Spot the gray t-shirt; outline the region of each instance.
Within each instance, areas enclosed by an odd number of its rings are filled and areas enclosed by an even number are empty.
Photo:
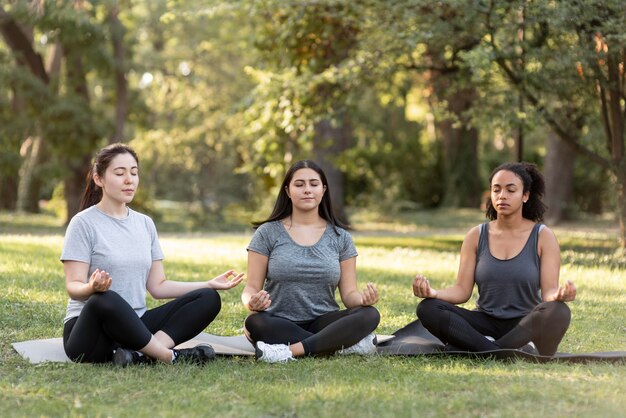
[[[113,218],[100,211],[95,205],[82,211],[73,217],[68,226],[60,261],[79,261],[89,264],[89,271],[85,282],[97,268],[109,272],[112,279],[110,290],[117,292],[134,309],[138,316],[142,316],[146,310],[146,283],[152,262],[164,258],[159,242],[155,225],[151,218],[129,208],[128,217],[121,219]],[[86,302],[70,299],[68,303],[64,322],[79,315]]]
[[[480,232],[475,273],[475,281],[478,287],[479,297],[477,303],[477,309],[497,318],[506,319],[517,318],[525,316],[537,305],[541,303],[540,286],[540,261],[537,250],[538,246],[538,236],[543,226],[542,224],[535,224],[525,245],[519,254],[508,260],[496,259],[489,250],[489,224],[485,223],[480,226]]]
[[[340,308],[335,300],[335,292],[340,279],[340,262],[358,256],[351,236],[346,230],[327,224],[326,229],[318,242],[311,246],[302,246],[293,241],[281,221],[273,221],[261,225],[256,231],[247,249],[268,257],[268,266],[264,288],[270,295],[272,303],[268,310],[271,314],[297,322],[312,320],[326,313],[336,311]]]

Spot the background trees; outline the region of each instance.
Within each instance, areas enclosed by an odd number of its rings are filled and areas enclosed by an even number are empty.
[[[312,2],[268,0],[212,1],[107,1],[68,2],[14,1],[0,7],[0,147],[0,207],[35,212],[62,182],[69,216],[77,210],[78,196],[92,151],[110,141],[131,140],[142,156],[143,203],[158,199],[193,202],[198,224],[211,220],[219,222],[233,206],[259,209],[271,197],[287,165],[300,158],[314,158],[324,165],[334,186],[336,202],[394,211],[414,208],[478,206],[486,175],[499,162],[521,158],[539,163],[547,174],[552,223],[582,211],[616,211],[626,237],[626,168],[624,160],[624,120],[626,114],[624,76],[626,12],[618,0],[598,2],[504,1],[451,1],[435,3],[426,0],[360,1],[323,0]]]

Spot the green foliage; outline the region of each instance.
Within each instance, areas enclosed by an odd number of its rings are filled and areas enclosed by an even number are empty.
[[[187,201],[197,225],[221,225],[232,206],[253,212],[267,205],[288,165],[300,158],[316,158],[316,126],[322,122],[349,130],[345,151],[331,157],[346,178],[345,197],[349,204],[391,209],[438,206],[446,192],[444,165],[446,151],[432,130],[443,118],[480,131],[480,175],[484,176],[501,161],[514,159],[514,138],[519,127],[525,132],[525,158],[542,163],[546,133],[551,126],[548,116],[589,149],[606,159],[608,155],[597,86],[608,88],[607,58],[596,32],[603,34],[608,52],[624,48],[626,19],[620,0],[582,2],[524,1],[483,1],[371,0],[352,2],[325,0],[310,2],[272,0],[195,2],[187,0],[119,2],[109,0],[73,2],[10,2],[1,7],[25,27],[32,28],[35,50],[47,61],[56,42],[66,45],[61,72],[46,85],[18,64],[7,43],[0,42],[0,178],[16,177],[21,163],[20,148],[26,137],[44,136],[50,160],[39,171],[44,182],[41,198],[48,198],[54,186],[72,171],[81,171],[89,156],[113,134],[116,96],[114,70],[122,66],[129,83],[128,115],[125,135],[139,151],[142,164],[142,190],[148,198]],[[576,185],[577,204],[583,211],[614,207],[612,193],[607,192],[605,169],[578,170]],[[472,107],[457,114],[449,111],[449,102],[434,95],[432,74],[458,74],[446,89],[448,96],[467,88],[476,92]],[[127,53],[123,63],[114,58],[109,14],[115,6],[125,28],[124,45]],[[81,81],[70,58],[81,57],[89,103],[75,89]],[[536,98],[535,104],[526,98],[521,109],[520,96],[525,92]],[[22,104],[18,114],[13,109],[15,91]],[[418,118],[410,115],[412,107],[420,109]],[[524,36],[519,38],[523,10]]]

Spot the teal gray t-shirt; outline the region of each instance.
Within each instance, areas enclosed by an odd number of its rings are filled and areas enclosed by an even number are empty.
[[[261,225],[256,231],[247,249],[268,257],[268,268],[264,288],[270,295],[272,303],[267,311],[273,314],[296,322],[313,320],[326,313],[340,310],[334,296],[340,279],[340,262],[358,256],[351,235],[344,229],[327,224],[325,231],[317,243],[310,246],[302,246],[293,241],[281,221],[273,221]]]
[[[480,231],[475,272],[475,281],[478,287],[479,297],[477,303],[477,309],[497,318],[506,319],[517,318],[525,316],[537,305],[541,303],[540,284],[540,259],[538,255],[538,237],[543,225],[535,224],[525,245],[519,254],[508,260],[502,260],[494,257],[489,250],[489,223],[485,223],[480,226]]]
[[[112,279],[110,290],[117,292],[134,309],[138,316],[142,316],[146,310],[146,283],[152,262],[164,258],[159,242],[155,225],[151,218],[129,208],[128,217],[121,219],[114,218],[100,211],[95,205],[82,211],[73,217],[68,226],[60,261],[79,261],[89,264],[89,272],[86,281],[97,268],[109,272]],[[68,303],[64,322],[79,315],[86,302],[70,299]]]

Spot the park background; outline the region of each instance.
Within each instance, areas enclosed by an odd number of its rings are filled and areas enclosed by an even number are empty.
[[[218,361],[204,369],[160,367],[120,371],[98,366],[64,365],[29,366],[10,349],[11,341],[59,336],[66,299],[59,256],[65,224],[76,212],[93,152],[110,142],[129,142],[140,154],[141,187],[132,207],[153,216],[161,233],[170,278],[193,281],[232,267],[245,271],[245,246],[251,233],[250,222],[268,215],[284,173],[291,163],[307,157],[320,163],[328,175],[335,205],[355,227],[360,281],[373,281],[383,290],[381,332],[388,334],[413,319],[416,301],[410,294],[410,278],[419,271],[429,274],[438,286],[453,282],[462,236],[481,220],[490,171],[501,162],[523,160],[536,163],[547,177],[547,224],[555,229],[563,250],[563,277],[575,279],[581,295],[573,305],[574,321],[561,347],[570,352],[622,350],[626,347],[626,256],[626,159],[624,155],[626,120],[626,9],[621,1],[429,1],[251,0],[243,1],[135,0],[69,1],[21,0],[0,3],[0,326],[1,330],[0,407],[10,415],[83,416],[209,415],[242,416],[490,416],[513,415],[624,416],[624,366],[594,365],[582,366],[390,358],[306,360],[272,368],[243,359]],[[224,310],[209,332],[227,335],[239,334],[244,313],[237,290],[223,293]]]

